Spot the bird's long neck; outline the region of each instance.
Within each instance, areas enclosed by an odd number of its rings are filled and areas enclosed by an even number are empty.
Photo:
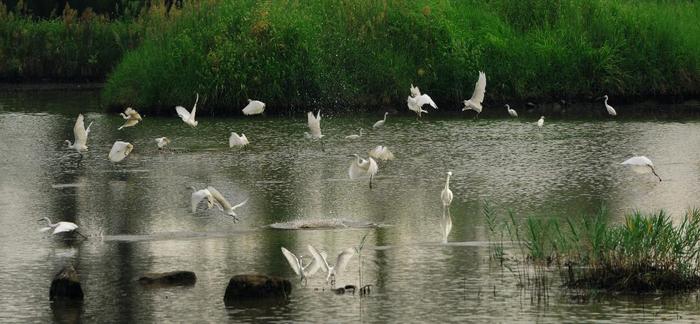
[[[385,113],[384,116],[383,121],[386,121],[387,115],[387,113]]]
[[[69,147],[73,146],[73,144],[69,141],[71,140],[65,140],[65,144],[66,142]]]
[[[49,218],[47,217],[42,218],[45,220],[46,220],[49,227],[54,227],[58,224],[53,224]]]
[[[363,132],[362,127],[359,132],[360,132],[360,136],[364,135],[363,134]]]
[[[606,97],[605,96],[604,101],[605,105],[608,105],[608,98]]]
[[[446,190],[449,189],[450,176],[452,176],[448,174],[446,180],[445,188]]]

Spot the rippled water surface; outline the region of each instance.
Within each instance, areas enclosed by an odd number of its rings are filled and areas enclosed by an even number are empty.
[[[0,105],[0,320],[10,322],[170,322],[233,321],[364,322],[525,321],[558,322],[662,320],[700,322],[696,295],[627,297],[571,298],[569,293],[554,286],[545,297],[519,287],[516,275],[489,261],[488,230],[481,209],[486,201],[503,215],[510,208],[517,216],[574,217],[606,206],[617,221],[628,211],[665,209],[677,217],[700,200],[700,124],[695,120],[559,120],[551,117],[540,131],[534,124],[538,116],[474,121],[468,116],[443,118],[429,116],[420,121],[409,115],[390,115],[383,130],[370,130],[383,113],[349,117],[323,117],[324,145],[304,139],[306,119],[261,116],[243,119],[201,118],[198,128],[190,128],[176,117],[147,117],[135,127],[117,131],[123,121],[118,115],[101,113],[96,93],[2,94]],[[302,254],[309,243],[333,255],[358,243],[369,230],[362,258],[363,282],[374,285],[370,296],[336,295],[325,290],[325,276],[311,277],[306,288],[301,287],[280,252],[281,245]],[[255,272],[293,279],[294,289],[288,302],[226,309],[222,299],[230,276]],[[51,278],[65,264],[75,265],[87,298],[79,308],[52,307],[47,298]],[[365,181],[348,180],[349,154],[362,153],[377,145],[388,145],[397,159],[381,164],[372,190]],[[214,209],[189,210],[190,187],[214,186],[234,203],[250,198],[248,204],[237,210],[243,221],[238,223]],[[193,287],[151,288],[140,286],[135,280],[145,272],[193,270],[199,279]],[[38,231],[41,217],[77,223],[90,240],[78,241],[47,237]],[[447,169],[455,172],[450,184],[455,196],[451,210],[453,225],[448,244],[441,244],[441,205],[439,197]],[[73,139],[72,126],[79,111],[94,125],[82,160],[65,148],[64,139]],[[634,174],[619,164],[633,153],[651,157],[664,181],[659,183],[651,174]],[[125,161],[114,165],[106,157],[114,140],[130,141],[136,147]],[[278,230],[267,225],[310,223],[346,222],[349,226],[336,229]],[[252,144],[245,150],[228,149],[229,132],[245,132]],[[358,256],[338,278],[338,284],[358,284]],[[167,152],[158,152],[153,138],[167,136],[173,140]],[[354,142],[343,137],[365,127],[365,136]]]

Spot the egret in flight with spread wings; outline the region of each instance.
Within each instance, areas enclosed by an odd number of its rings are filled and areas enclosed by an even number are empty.
[[[537,126],[541,128],[543,127],[544,123],[545,116],[541,116],[539,120],[537,122]]]
[[[131,143],[120,141],[116,141],[113,145],[108,156],[112,162],[119,162],[126,158],[130,153],[133,149],[133,145]]]
[[[355,158],[351,164],[348,172],[350,179],[357,179],[363,177],[369,177],[369,184],[370,190],[372,187],[372,180],[374,176],[378,171],[378,166],[375,160],[371,156],[366,160],[357,155],[356,153],[351,156]]]
[[[312,112],[307,112],[307,123],[311,133],[305,133],[307,138],[316,139],[320,139],[324,136],[321,132],[320,122],[321,120],[320,109],[315,116]]]
[[[353,139],[351,140],[359,139],[363,134],[363,130],[361,127],[359,130],[359,135],[357,134],[353,134],[345,136],[345,139]]]
[[[394,159],[394,156],[392,152],[385,146],[380,145],[368,151],[368,155],[373,158],[385,161]]]
[[[255,115],[263,113],[265,108],[265,103],[261,102],[262,101],[248,99],[248,104],[242,111],[244,115]]]
[[[195,127],[198,125],[198,121],[195,120],[195,118],[197,107],[198,100],[199,96],[197,92],[196,96],[196,100],[193,107],[191,112],[188,112],[187,109],[181,106],[178,106],[175,108],[178,115],[186,124],[192,126],[190,127]]]
[[[122,118],[126,120],[124,124],[117,129],[120,130],[126,127],[130,127],[134,126],[140,122],[138,121],[142,121],[142,117],[140,115],[137,111],[130,107],[127,107],[125,111],[119,114],[123,117]]]
[[[47,223],[47,227],[41,228],[39,232],[46,232],[53,229],[52,235],[63,233],[74,232],[86,238],[84,235],[77,231],[78,227],[75,223],[62,221],[56,223],[52,223],[48,217],[45,217],[38,220],[40,221],[45,219]]]
[[[197,207],[202,200],[207,199],[207,206],[209,210],[214,206],[215,202],[214,197],[208,189],[204,189],[198,190],[195,187],[191,186],[189,187],[193,192],[191,198],[191,207],[192,213],[195,213]]]
[[[484,99],[486,84],[486,78],[484,72],[480,71],[478,81],[476,82],[474,91],[472,97],[468,100],[464,100],[464,106],[462,110],[463,111],[469,110],[473,110],[477,112],[476,119],[482,110],[482,103]]]
[[[166,137],[159,137],[161,138],[156,138],[155,141],[156,142],[159,149],[163,149],[166,146],[172,141]]]
[[[72,143],[68,140],[64,140],[68,145],[68,149],[73,149],[79,152],[89,150],[86,144],[92,122],[91,122],[86,130],[84,123],[84,118],[82,114],[79,114],[74,125],[73,131],[74,133],[74,143]]]
[[[224,212],[230,216],[232,216],[235,222],[239,221],[235,210],[241,207],[247,203],[248,199],[247,199],[240,203],[236,205],[232,206],[218,190],[211,186],[209,186],[206,188],[210,193],[214,200],[214,204],[223,212]]]
[[[607,111],[611,116],[615,116],[617,115],[616,111],[613,107],[608,104],[608,96],[607,94],[602,97],[604,99],[604,103]]]
[[[662,180],[656,172],[653,164],[651,160],[644,156],[635,156],[621,163],[622,165],[626,165],[631,167],[634,172],[642,174],[650,172],[654,174],[661,182]]]
[[[249,144],[249,142],[245,134],[238,135],[236,132],[232,132],[229,139],[229,145],[231,149],[235,146],[239,147],[243,147]]]
[[[507,110],[508,114],[512,117],[518,117],[518,115],[516,111],[509,106],[509,104],[505,104],[505,108],[507,108]]]
[[[334,285],[336,276],[345,269],[350,260],[355,253],[356,252],[355,248],[348,248],[342,251],[337,257],[335,264],[332,266],[328,264],[325,254],[319,253],[313,246],[309,245],[308,248],[312,255],[315,261],[321,264],[321,268],[327,273],[326,281],[331,283],[331,285]]]
[[[374,129],[378,128],[383,127],[386,121],[386,120],[388,113],[389,112],[385,112],[383,120],[380,120],[374,123],[373,126]]]
[[[441,198],[444,209],[450,206],[453,199],[453,194],[449,187],[450,179],[452,172],[448,170],[445,186],[441,193]]]
[[[281,247],[282,252],[289,264],[292,269],[296,274],[300,276],[300,282],[307,283],[307,277],[312,275],[316,273],[321,268],[322,264],[319,260],[313,259],[309,264],[305,265],[303,263],[303,256],[298,257],[284,247]],[[313,249],[309,244],[309,250]]]

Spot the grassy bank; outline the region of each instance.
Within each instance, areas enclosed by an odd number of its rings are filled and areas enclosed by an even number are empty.
[[[249,97],[265,101],[273,114],[313,107],[341,110],[356,106],[385,106],[404,107],[409,83],[417,84],[442,107],[455,109],[465,97],[470,96],[479,70],[486,71],[488,81],[486,101],[581,98],[607,93],[614,97],[655,96],[697,96],[700,92],[700,7],[691,2],[572,0],[472,1],[425,0],[409,1],[318,0],[311,2],[285,1],[208,1],[188,10],[174,23],[147,37],[139,48],[129,53],[109,78],[104,94],[105,102],[116,106],[133,105],[152,112],[160,108],[192,102],[196,91],[206,99],[201,109],[219,113],[238,112]]]

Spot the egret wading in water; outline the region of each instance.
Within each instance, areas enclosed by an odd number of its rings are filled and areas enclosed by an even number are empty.
[[[230,148],[237,147],[244,147],[249,144],[249,142],[245,134],[238,135],[236,132],[232,132],[229,138],[229,146]]]
[[[634,172],[642,174],[651,172],[658,178],[661,183],[662,180],[656,172],[653,164],[651,160],[644,156],[635,156],[621,163],[623,165],[630,166]]]
[[[385,161],[394,159],[394,156],[392,152],[385,146],[380,145],[368,151],[368,155],[373,158]]]
[[[607,94],[602,97],[604,99],[604,103],[607,111],[611,116],[615,116],[617,115],[616,111],[613,107],[608,104],[608,96]]]
[[[453,194],[449,187],[450,179],[451,175],[452,177],[452,172],[448,170],[447,174],[445,186],[443,190],[441,192],[441,197],[442,203],[444,208],[448,208],[450,206],[453,199]]]
[[[133,145],[131,143],[120,141],[116,141],[113,145],[108,156],[111,162],[119,162],[126,158],[130,153],[133,149]]]
[[[303,263],[303,256],[298,257],[294,254],[285,248],[281,246],[281,250],[293,271],[300,277],[300,281],[305,285],[307,282],[307,277],[308,277],[316,273],[322,267],[322,262],[320,262],[314,258],[311,262],[305,265]],[[309,251],[313,248],[309,245]]]
[[[87,239],[87,237],[81,233],[77,231],[78,227],[75,223],[62,221],[56,223],[52,223],[48,217],[43,217],[37,221],[45,220],[47,223],[47,227],[41,228],[39,232],[46,232],[53,229],[52,236],[60,233],[65,233],[74,232],[83,237]]]
[[[159,137],[161,138],[156,138],[155,141],[157,143],[158,149],[162,149],[166,146],[172,141],[166,137]]]
[[[363,177],[369,177],[369,184],[370,190],[372,187],[372,180],[378,171],[378,166],[375,160],[371,156],[366,160],[362,158],[356,154],[350,156],[355,158],[351,164],[348,172],[350,179],[354,180]]]
[[[349,139],[354,140],[358,139],[363,136],[363,129],[361,128],[359,128],[359,135],[357,134],[353,134],[345,136],[345,139]]]
[[[191,198],[191,207],[192,213],[195,213],[198,205],[203,199],[207,199],[207,209],[211,209],[214,206],[215,202],[214,198],[209,190],[205,188],[206,189],[197,190],[195,187],[191,186],[189,187],[193,192]]]
[[[247,203],[248,199],[247,199],[240,203],[236,205],[232,206],[220,192],[212,186],[208,186],[206,189],[210,192],[211,195],[214,200],[214,205],[218,207],[220,211],[221,211],[234,218],[234,222],[238,222],[239,218],[235,212],[235,210],[241,207]]]
[[[383,120],[380,120],[374,123],[373,126],[374,129],[378,128],[383,127],[386,121],[386,120],[388,113],[389,112],[385,112]]]
[[[137,111],[130,107],[127,107],[125,111],[119,114],[123,117],[122,118],[126,120],[124,124],[117,129],[120,130],[126,127],[132,127],[139,123],[139,121],[142,121],[142,117],[140,115]]]
[[[538,123],[536,123],[539,128],[542,128],[544,124],[544,121],[545,117],[543,116],[541,116],[539,120],[536,122]]]
[[[471,98],[463,101],[464,105],[462,111],[473,110],[477,113],[475,117],[478,120],[478,116],[482,110],[482,103],[484,99],[486,84],[486,80],[485,73],[480,71],[478,80],[475,84],[474,91]]]
[[[196,99],[192,109],[191,112],[188,112],[187,109],[181,106],[178,106],[175,108],[178,115],[186,124],[192,127],[197,127],[198,123],[195,119],[196,112],[199,95],[196,92]]]
[[[91,122],[86,130],[84,123],[84,118],[82,114],[79,114],[74,125],[73,131],[74,133],[74,143],[72,143],[68,140],[64,140],[67,144],[69,149],[73,149],[80,153],[80,152],[89,150],[86,144],[92,122]]]
[[[308,248],[312,255],[314,259],[314,261],[320,263],[322,268],[327,274],[326,282],[331,284],[331,286],[335,286],[335,278],[340,272],[344,271],[347,265],[352,257],[356,252],[355,248],[348,248],[344,250],[337,256],[335,264],[332,266],[328,264],[325,254],[318,252],[313,246],[309,245]]]
[[[248,106],[244,107],[242,111],[244,115],[253,115],[262,114],[264,111],[265,107],[265,103],[261,102],[262,101],[248,99]]]
[[[516,111],[509,106],[509,104],[505,104],[505,108],[507,109],[508,114],[512,117],[518,117],[518,115]]]

